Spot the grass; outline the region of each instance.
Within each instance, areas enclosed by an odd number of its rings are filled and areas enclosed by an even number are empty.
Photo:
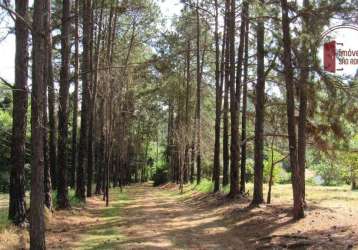
[[[69,189],[68,196],[71,207],[82,207],[86,204],[84,202],[77,197],[76,197],[74,189]],[[53,206],[55,209],[57,206],[57,190],[55,190],[52,192],[52,196]]]
[[[117,226],[121,220],[121,208],[126,204],[130,202],[129,198],[125,191],[121,192],[119,188],[110,190],[110,207],[102,207],[98,208],[98,224],[92,226],[87,230],[80,233],[80,241],[74,243],[76,249],[86,250],[97,249],[114,249],[120,242],[125,240],[124,236],[120,235],[120,230]],[[28,238],[27,231],[21,232],[14,226],[13,227],[8,219],[8,194],[0,194],[0,242],[5,243],[6,249],[15,249],[19,246],[20,234],[24,235],[28,242]],[[69,192],[69,200],[72,207],[83,207],[86,205],[75,196],[75,190],[71,189]],[[52,194],[53,202],[53,206],[56,207],[56,197],[57,193],[55,190]],[[77,214],[72,216],[80,216],[81,214]],[[4,249],[1,245],[0,243],[0,249]]]
[[[306,184],[306,198],[309,203],[336,202],[342,202],[349,203],[348,205],[358,205],[358,191],[356,190],[352,191],[349,185],[341,186],[322,186],[312,185]],[[292,202],[292,184],[276,184],[272,186],[272,203],[283,203]],[[182,195],[183,198],[190,196],[192,192],[211,193],[214,187],[214,183],[208,179],[204,179],[198,184],[194,183],[185,185],[184,189],[184,193]],[[253,193],[253,183],[246,183],[246,191],[251,197]],[[226,187],[221,186],[220,191],[225,194],[228,194],[230,189],[229,185],[225,186]],[[264,195],[264,199],[266,200],[268,189],[268,184],[264,184],[263,189]]]
[[[12,225],[10,220],[8,218],[8,202],[9,196],[8,194],[0,193],[0,245],[0,249],[18,249],[20,239],[21,239],[22,236],[25,240],[29,238],[28,233],[26,230],[21,230],[16,227],[17,226]]]
[[[115,249],[115,245],[117,247],[120,242],[125,240],[125,238],[124,237],[120,235],[120,231],[118,227],[110,227],[112,228],[103,229],[105,228],[91,230],[87,233],[82,235],[82,238],[77,248],[76,249],[86,250],[99,249],[97,250],[111,249]]]
[[[0,233],[10,225],[10,221],[8,219],[8,194],[6,194],[0,193]]]
[[[89,250],[94,249],[115,249],[122,243],[127,240],[121,233],[120,224],[123,220],[122,208],[126,205],[132,202],[125,190],[121,193],[119,188],[110,190],[110,207],[96,207],[96,216],[99,222],[89,226],[79,234],[79,241],[74,243],[74,247],[77,249]],[[358,207],[358,191],[351,191],[349,186],[331,187],[306,185],[306,195],[308,204],[318,204],[325,207],[343,207],[347,208],[354,207]],[[8,195],[4,194],[0,194],[0,242],[5,242],[7,246],[17,246],[19,241],[21,232],[16,228],[12,226],[7,218],[8,208]],[[194,192],[209,193],[213,191],[213,182],[204,178],[200,184],[189,184],[185,185],[183,194],[166,189],[163,189],[159,194],[175,196],[179,199],[191,196]],[[278,204],[290,204],[292,201],[292,186],[289,184],[275,184],[272,190],[272,202]],[[76,198],[74,190],[69,190],[69,197],[72,208],[86,205]],[[252,195],[253,185],[251,182],[246,185],[249,195]],[[220,189],[222,193],[228,193],[229,186]],[[264,184],[264,198],[266,198],[267,192],[267,184]],[[56,200],[56,192],[53,195],[54,207]],[[25,239],[28,238],[25,234]]]
[[[122,218],[121,213],[122,209],[124,205],[130,202],[129,198],[125,191],[121,192],[119,188],[110,190],[110,206],[106,207],[100,208],[100,215],[99,217],[98,226],[91,228],[82,234],[81,235],[80,242],[76,245],[76,249],[85,250],[89,250],[96,249],[100,250],[109,249],[116,249],[119,243],[125,240],[125,237],[122,235],[118,226]]]
[[[200,183],[198,184],[194,183],[189,185],[190,189],[194,190],[199,192],[208,193],[212,192],[214,188],[214,183],[211,181],[207,179],[202,179]]]

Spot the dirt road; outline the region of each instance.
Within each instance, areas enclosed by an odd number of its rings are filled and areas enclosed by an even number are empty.
[[[234,200],[228,200],[223,194],[213,195],[188,190],[182,195],[178,194],[178,189],[174,186],[155,188],[148,184],[128,186],[123,193],[116,189],[112,189],[110,207],[106,208],[100,196],[88,199],[86,206],[82,208],[76,208],[69,211],[57,211],[50,223],[47,232],[48,249],[181,249],[304,249],[355,249],[358,245],[358,234],[357,211],[349,207],[338,207],[339,203],[333,203],[336,207],[321,206],[324,202],[316,203],[312,202],[306,212],[306,217],[298,222],[292,220],[290,202],[281,203],[254,208],[249,206],[250,200],[244,197]]]
[[[154,188],[147,185],[141,186],[134,186],[127,189],[128,195],[132,200],[129,205],[124,207],[123,223],[120,228],[120,232],[128,239],[121,243],[120,247],[126,249],[245,249],[244,245],[239,236],[229,232],[229,229],[225,225],[222,217],[214,214],[212,210],[205,211],[205,209],[196,206],[192,206],[172,195],[168,191],[158,188]]]

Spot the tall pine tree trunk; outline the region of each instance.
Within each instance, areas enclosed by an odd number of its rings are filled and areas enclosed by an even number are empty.
[[[49,122],[49,166],[51,173],[51,181],[52,187],[54,190],[57,186],[57,129],[56,114],[55,107],[56,99],[54,83],[53,76],[52,53],[52,37],[51,33],[47,33],[47,44],[48,48],[47,61],[48,59],[47,66],[47,77],[48,100]],[[48,29],[52,31],[51,23],[50,21]],[[51,12],[49,15],[49,21],[51,16]],[[47,5],[51,6],[49,1]]]
[[[231,0],[230,5],[229,18],[230,16],[228,31],[230,51],[230,77],[229,82],[230,90],[230,94],[231,134],[231,145],[230,150],[231,154],[230,163],[230,189],[229,196],[234,197],[238,192],[238,163],[239,159],[238,130],[238,112],[237,95],[235,83],[235,21],[235,0]]]
[[[229,66],[230,48],[228,31],[229,23],[229,7],[230,1],[226,0],[225,3],[225,27],[226,33],[224,41],[225,45],[225,55],[223,60],[224,62],[224,69],[225,67],[224,73],[225,75],[224,80],[225,84],[224,93],[223,116],[223,186],[227,186],[229,183],[229,165],[230,161],[229,146],[229,97],[230,85],[229,81],[230,77],[230,64]]]
[[[31,113],[31,132],[32,154],[31,185],[30,206],[30,250],[39,250],[46,249],[45,242],[44,208],[44,163],[43,140],[43,115],[44,99],[43,95],[46,84],[44,77],[44,72],[46,60],[45,36],[42,34],[45,29],[45,19],[47,14],[46,5],[46,0],[35,0],[34,5],[32,39],[33,37],[33,56],[32,79]]]
[[[89,100],[89,89],[91,78],[90,59],[91,55],[90,51],[91,27],[91,0],[84,0],[82,4],[83,10],[82,9],[83,21],[83,39],[82,68],[82,88],[81,123],[80,137],[79,148],[79,156],[77,176],[76,192],[76,196],[85,201],[86,194],[85,181],[85,168],[88,162],[88,126],[89,110],[88,106]]]
[[[104,0],[102,0],[101,4],[101,8],[99,18],[98,28],[96,38],[94,57],[94,70],[93,74],[94,74],[93,78],[95,89],[97,89],[98,79],[98,69],[100,60],[100,48],[101,40],[104,39],[104,34],[102,34],[103,13],[104,5]],[[102,170],[101,166],[102,162],[100,162],[101,150],[101,144],[99,143],[93,142],[94,144],[94,154],[96,155],[95,159],[99,159],[95,161],[96,169],[96,183],[95,194],[97,195],[102,194],[102,187],[101,183],[102,177]],[[97,124],[95,115],[96,113],[95,104],[95,100],[92,100],[93,113],[92,116],[93,122]],[[101,97],[100,101],[101,105],[100,108],[99,113],[103,112],[103,102]],[[96,127],[94,124],[94,129],[96,132]],[[102,122],[100,119],[99,121],[100,125]],[[96,95],[96,93],[93,94]],[[99,128],[102,129],[102,127]],[[94,138],[96,138],[95,135]]]
[[[52,198],[51,191],[52,193],[51,170],[51,163],[49,159],[48,126],[47,110],[48,102],[48,94],[47,87],[52,79],[52,52],[51,54],[52,49],[51,28],[51,0],[46,0],[46,9],[48,13],[47,17],[45,21],[46,33],[46,53],[44,75],[45,86],[44,89],[44,112],[43,116],[44,132],[43,139],[44,137],[44,163],[45,167],[44,172],[44,184],[45,200],[45,204],[48,209],[52,210]]]
[[[292,170],[292,176],[293,198],[294,205],[293,206],[293,215],[295,219],[299,219],[304,217],[304,208],[302,188],[301,178],[300,171],[298,163],[297,146],[296,133],[295,118],[294,81],[294,74],[292,65],[291,50],[291,45],[290,24],[288,12],[289,10],[287,0],[281,0],[282,12],[282,20],[283,42],[284,53],[283,56],[284,67],[286,87],[287,97],[287,108],[288,128],[289,144],[290,166]]]
[[[265,55],[264,46],[264,34],[265,30],[263,18],[258,19],[257,32],[257,81],[256,88],[255,117],[255,123],[254,156],[254,190],[252,204],[254,205],[258,205],[264,202],[263,195],[263,176],[264,144],[264,121],[265,89],[265,70],[264,59]],[[264,1],[261,0],[261,7],[263,8]]]
[[[249,33],[249,23],[250,22],[246,21],[245,26],[245,48],[244,63],[243,96],[242,119],[242,123],[241,146],[241,158],[240,185],[240,191],[243,195],[245,193],[246,189],[246,148],[247,142],[246,144],[247,136],[247,99],[248,71],[248,61],[249,53],[248,55],[249,47],[249,41],[248,37]],[[248,6],[247,9],[247,18],[249,18]]]
[[[215,134],[214,157],[213,175],[214,183],[214,192],[218,192],[220,188],[220,141],[221,119],[222,97],[222,84],[220,84],[220,64],[219,59],[220,61],[219,37],[218,24],[219,20],[218,0],[215,0],[215,57],[215,64],[216,98],[216,107],[215,130]]]
[[[78,106],[78,99],[79,77],[79,15],[79,0],[75,0],[75,11],[74,15],[75,29],[74,37],[75,41],[75,51],[74,60],[75,58],[74,66],[75,70],[74,75],[74,83],[73,104],[72,128],[72,130],[71,163],[70,179],[70,183],[71,187],[75,188],[76,179],[77,157],[77,138]]]
[[[26,135],[28,98],[27,97],[27,81],[28,75],[27,71],[28,63],[28,36],[29,32],[24,22],[17,17],[15,22],[16,42],[15,69],[15,88],[13,91],[13,116],[12,133],[11,156],[10,184],[9,193],[9,218],[16,225],[22,224],[25,220],[26,207],[25,200],[25,178],[24,174],[25,154],[25,149]],[[22,17],[26,18],[28,10],[28,0],[15,0],[16,12]]]
[[[301,53],[302,53],[300,62],[301,66],[300,84],[299,93],[300,102],[299,111],[298,134],[298,162],[302,187],[302,194],[304,206],[306,206],[305,201],[305,172],[306,150],[306,131],[307,109],[307,89],[309,77],[309,66],[310,62],[309,57],[309,42],[307,36],[309,31],[310,19],[307,13],[310,3],[309,0],[303,0],[304,7],[307,11],[303,15],[303,32],[306,34],[303,37],[301,48]]]
[[[88,123],[88,153],[87,160],[88,158],[87,167],[87,194],[86,192],[87,197],[92,197],[93,168],[94,158],[94,114],[95,106],[96,92],[96,88],[94,80],[94,74],[92,70],[94,65],[93,60],[93,48],[94,26],[94,17],[93,10],[95,7],[94,5],[92,9],[92,6],[95,2],[91,3],[91,19],[90,17],[91,22],[90,26],[91,31],[90,32],[90,61],[89,65],[90,71],[90,77],[91,79],[89,87],[88,85],[89,90],[88,111],[89,120]]]
[[[197,42],[197,76],[196,109],[196,114],[195,118],[196,120],[196,145],[195,150],[196,154],[197,176],[197,183],[200,183],[201,179],[201,79],[200,46],[200,39],[201,31],[200,27],[199,6],[199,0],[197,0],[196,14]]]
[[[68,129],[68,114],[67,116],[68,108],[69,82],[69,73],[70,41],[70,0],[63,0],[62,9],[62,18],[61,41],[61,63],[60,78],[59,111],[58,115],[59,119],[58,131],[59,129],[58,140],[58,185],[57,204],[59,209],[64,209],[69,207],[68,193],[67,182],[67,151]]]
[[[235,102],[234,104],[236,107],[237,116],[235,121],[235,125],[232,129],[232,136],[237,137],[236,141],[239,141],[239,116],[241,100],[241,96],[242,74],[242,69],[244,49],[245,29],[247,17],[247,10],[248,6],[246,1],[245,1],[242,9],[241,16],[240,39],[238,51],[238,61],[237,65],[236,84]],[[239,191],[238,180],[238,165],[236,170],[231,172],[232,174],[232,182],[236,182],[233,184],[231,186],[232,189],[230,190],[231,196],[235,196]],[[240,147],[241,146],[237,145],[237,158],[241,157],[240,156]],[[233,175],[235,175],[235,179],[234,181]],[[233,129],[234,129],[235,127],[235,134]]]

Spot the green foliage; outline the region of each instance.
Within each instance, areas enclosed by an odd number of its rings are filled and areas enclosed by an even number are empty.
[[[208,193],[212,192],[214,187],[214,183],[211,181],[205,178],[204,179],[203,178],[199,184],[191,184],[192,189],[203,193]]]
[[[279,184],[286,184],[291,183],[291,173],[287,172],[282,166],[276,166],[277,170],[278,168],[278,173],[276,177],[276,182]]]
[[[68,194],[69,200],[71,207],[82,207],[84,206],[84,202],[78,198],[77,198],[75,194],[75,190],[70,188]],[[57,191],[55,190],[52,193],[53,205],[56,209],[57,205]]]
[[[282,184],[290,183],[291,179],[291,174],[285,170],[286,169],[282,166],[285,161],[283,161],[276,164],[275,163],[273,174],[273,184],[277,183]],[[271,150],[267,149],[269,150],[266,150],[266,158],[264,161],[263,183],[269,183],[271,164],[272,164],[271,155]],[[246,168],[246,178],[247,182],[253,182],[254,172],[254,160],[250,158],[247,159]],[[275,150],[274,151],[274,162],[276,162],[283,159],[284,157],[281,153]]]
[[[317,175],[322,178],[323,182],[323,185],[330,186],[340,185],[344,183],[343,181],[344,179],[344,169],[339,167],[331,161],[331,162],[325,161],[327,160],[323,160],[318,163],[312,166],[312,167],[316,172]]]
[[[0,193],[8,193],[9,191],[9,178],[10,180],[9,172],[7,171],[1,171],[0,174]]]
[[[11,115],[8,111],[7,109],[0,109],[0,192],[8,192],[9,186],[9,177],[10,157],[10,141],[12,120]]]
[[[263,178],[264,183],[268,183],[269,181],[271,168],[272,164],[272,159],[275,164],[275,165],[273,169],[273,184],[277,183],[281,183],[282,184],[290,182],[290,175],[282,166],[284,156],[278,151],[274,149],[273,152],[273,160],[272,157],[272,153],[270,149],[266,149],[266,160],[264,160],[264,167]]]
[[[167,183],[169,179],[168,176],[168,171],[166,169],[162,168],[157,168],[152,178],[154,182],[153,183],[154,186],[158,186]]]
[[[263,177],[263,181],[264,183],[268,183],[269,182],[271,167],[271,159],[269,160],[264,160],[264,166]],[[273,185],[276,182],[280,173],[281,166],[278,164],[274,166],[273,171]]]
[[[86,250],[95,249],[116,249],[121,242],[126,240],[125,236],[121,235],[121,231],[117,224],[120,224],[119,221],[122,221],[122,216],[123,206],[131,202],[125,190],[122,193],[119,188],[115,188],[110,190],[110,194],[111,200],[109,207],[104,207],[99,210],[98,217],[99,222],[95,227],[90,227],[84,232],[82,234],[79,242],[76,242],[76,249],[88,249]]]
[[[246,165],[246,179],[248,182],[252,182],[253,181],[254,171],[254,160],[250,158],[248,160],[247,158]]]
[[[4,194],[0,194],[0,234],[9,224],[10,226],[10,220],[8,218],[8,210],[7,206],[1,206],[4,204],[8,205],[8,196]]]

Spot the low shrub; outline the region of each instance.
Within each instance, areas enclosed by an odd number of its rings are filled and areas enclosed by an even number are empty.
[[[164,169],[160,168],[158,170],[157,168],[152,178],[153,180],[153,185],[156,186],[162,185],[168,182],[168,171]]]

